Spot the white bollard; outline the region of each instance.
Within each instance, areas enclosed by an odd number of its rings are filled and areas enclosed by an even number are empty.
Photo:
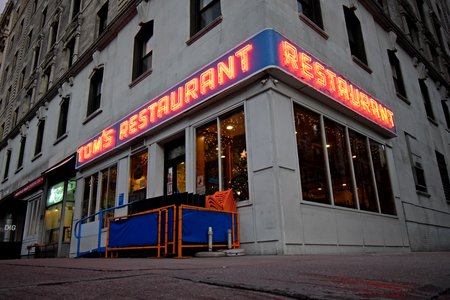
[[[208,251],[211,252],[212,250],[213,236],[213,232],[212,227],[209,227],[208,230]]]
[[[227,233],[228,241],[228,249],[231,249],[232,247],[232,233],[231,229],[228,229]]]

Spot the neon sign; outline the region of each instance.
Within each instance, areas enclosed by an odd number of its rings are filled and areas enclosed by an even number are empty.
[[[231,50],[187,78],[161,94],[87,141],[78,148],[76,166],[78,168],[137,137],[142,135],[171,119],[258,73],[266,69],[279,69],[310,86],[381,127],[395,134],[395,128],[393,112],[380,102],[333,70],[276,32],[270,29],[266,29]]]

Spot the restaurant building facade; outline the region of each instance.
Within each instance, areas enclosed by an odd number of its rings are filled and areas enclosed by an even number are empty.
[[[450,250],[450,185],[447,163],[450,158],[449,71],[448,6],[440,1],[235,1],[103,1],[60,1],[32,51],[19,55],[14,68],[8,61],[16,59],[8,47],[21,21],[14,16],[33,12],[32,2],[10,1],[5,12],[11,14],[2,68],[3,109],[4,123],[0,156],[2,175],[0,209],[4,243],[13,240],[5,231],[17,222],[15,242],[20,244],[20,256],[35,252],[37,247],[55,256],[72,256],[101,248],[106,242],[106,218],[128,214],[127,203],[185,192],[202,195],[231,188],[238,206],[241,246],[252,254],[299,254],[303,253]],[[43,23],[24,19],[23,42]],[[35,1],[39,12],[50,13],[50,3]],[[78,238],[73,232],[84,217],[83,231]],[[36,70],[25,69],[36,64]],[[9,80],[16,73],[17,81]]]

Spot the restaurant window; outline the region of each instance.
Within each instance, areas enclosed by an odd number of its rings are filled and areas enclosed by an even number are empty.
[[[43,139],[44,135],[45,124],[45,120],[40,120],[37,127],[37,135],[35,147],[34,156],[36,156],[42,152]]]
[[[421,79],[419,79],[419,84],[422,96],[424,103],[425,108],[427,116],[429,119],[433,120],[435,119],[434,114],[432,108],[431,100],[429,94],[429,93],[425,80]]]
[[[338,206],[356,208],[356,203],[354,195],[354,189],[351,174],[348,145],[347,147],[345,132],[345,127],[327,119],[324,119],[326,140],[326,146],[328,157],[334,204]]]
[[[148,151],[146,150],[141,152],[134,154],[130,157],[130,173],[129,186],[130,184],[129,191],[129,202],[146,199],[147,187],[147,180],[148,158]]]
[[[93,75],[90,80],[90,85],[89,96],[87,112],[87,116],[89,116],[100,108],[102,92],[103,72],[103,68],[99,68],[101,69],[97,69]]]
[[[442,184],[445,196],[446,201],[450,203],[450,181],[448,173],[448,170],[444,155],[437,151],[435,151],[435,153],[439,170]]]
[[[117,166],[112,166],[112,167],[105,169],[101,171],[101,182],[100,201],[100,205],[99,210],[109,209],[115,206],[116,189],[117,175]],[[105,212],[102,216],[103,220],[102,221],[102,228],[107,227],[107,220],[112,217],[114,217],[114,210],[110,210]]]
[[[325,163],[324,158],[324,149],[322,140],[321,117],[315,113],[296,105],[294,108],[298,156],[300,168],[302,195],[303,200],[308,201],[330,204]]]
[[[343,7],[344,11],[345,19],[348,37],[350,46],[351,54],[355,57],[360,61],[366,65],[368,64],[365,49],[361,26],[360,22],[358,18],[355,14],[353,10],[345,6]]]
[[[24,136],[22,136],[20,142],[19,154],[17,164],[17,169],[19,169],[23,167],[23,162],[25,150],[26,141],[26,137]]]
[[[96,173],[84,179],[84,189],[82,205],[81,218],[85,218],[86,217],[91,216],[86,222],[91,222],[95,220],[95,216],[92,216],[96,211],[97,198],[98,182],[98,173]]]
[[[45,239],[46,243],[57,243],[61,240],[64,243],[70,243],[72,230],[72,222],[73,218],[76,184],[76,180],[72,179],[68,181],[63,181],[51,186],[49,189],[46,205],[45,218]],[[60,239],[60,231],[62,235]]]
[[[135,37],[134,44],[134,56],[133,63],[134,61],[133,70],[133,80],[145,73],[151,71],[152,65],[152,59],[154,46],[153,31],[153,21],[144,24],[138,33]]]
[[[405,132],[405,137],[412,169],[414,179],[415,183],[416,191],[421,192],[427,194],[428,192],[425,176],[425,171],[424,173],[422,158],[418,151],[419,147],[418,142],[415,137]]]
[[[405,98],[407,97],[402,74],[399,60],[395,54],[395,52],[391,50],[387,50],[390,64],[392,73],[392,76],[395,88],[397,95],[401,96],[401,97]]]
[[[98,31],[98,35],[100,35],[105,31],[108,24],[108,18],[107,20],[108,14],[108,2],[106,2],[100,9],[97,13]]]
[[[65,133],[66,135],[68,118],[69,106],[70,98],[66,97],[68,98],[63,98],[63,99],[60,105],[60,111],[58,123],[57,134],[57,139],[62,137]]]
[[[368,211],[395,215],[396,213],[384,146],[374,141],[370,140],[365,136],[298,105],[294,105],[295,125],[300,172],[300,176],[302,195],[302,200]]]
[[[198,32],[214,21],[221,16],[221,5],[220,0],[191,0],[191,36],[195,35]]]
[[[38,233],[38,227],[40,216],[40,201],[41,199],[42,198],[38,197],[33,199],[28,202],[27,212],[27,226],[25,230],[25,234],[29,237],[34,236]]]
[[[3,176],[3,180],[6,180],[8,177],[10,163],[12,151],[9,148],[6,153],[6,159],[4,172]]]
[[[248,172],[246,139],[245,124],[245,115],[243,109],[238,109],[222,116],[211,122],[196,129],[196,192],[199,194],[205,194],[210,195],[220,190],[232,189],[236,201],[249,199],[248,180]]]
[[[323,24],[321,10],[320,5],[320,1],[318,0],[297,0],[298,13],[303,15],[313,22],[319,27],[323,30]]]

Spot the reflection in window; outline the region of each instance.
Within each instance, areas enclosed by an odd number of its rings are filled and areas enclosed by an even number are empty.
[[[319,27],[323,29],[322,14],[321,16],[320,0],[297,0],[297,2],[298,12],[302,14],[312,21]]]
[[[147,177],[148,155],[147,149],[145,151],[132,155],[130,159],[130,187],[129,202],[145,199],[146,197]]]
[[[351,54],[357,58],[362,62],[367,65],[368,64],[365,50],[364,41],[362,33],[361,24],[358,18],[352,10],[344,5],[344,13],[349,42]]]
[[[245,127],[245,116],[243,110],[241,110],[226,116],[220,118],[221,152],[222,172],[221,176],[223,189],[227,189],[232,188],[234,193],[235,200],[239,200],[248,199],[248,185],[247,162]]]
[[[196,192],[200,194],[205,194],[209,195],[220,190],[233,189],[234,197],[236,201],[249,199],[248,184],[247,161],[247,154],[245,130],[245,112],[241,109],[219,118],[220,130],[217,129],[217,120],[212,122],[197,129],[196,134]],[[219,149],[219,140],[220,142],[220,152]]]
[[[297,139],[298,157],[299,157],[301,180],[302,192],[303,200],[329,204],[330,202],[328,195],[328,187],[326,177],[324,159],[324,153],[322,141],[320,121],[320,116],[299,106],[295,106],[294,110],[295,114],[295,123]]]
[[[347,207],[356,208],[356,202],[353,193],[350,165],[348,155],[348,151],[345,134],[345,128],[341,125],[339,125],[332,121],[325,119],[325,129],[329,164],[332,186],[334,201],[335,205]]]
[[[197,129],[196,144],[196,192],[199,194],[204,194],[209,195],[219,190],[219,177],[218,142],[217,120],[210,123]]]
[[[395,207],[393,193],[389,173],[384,145],[378,143],[371,140],[370,143],[370,148],[374,170],[375,177],[380,205],[381,213],[387,214],[396,215],[396,211]]]
[[[89,216],[95,213],[96,209],[97,196],[98,182],[98,175],[97,173],[85,178],[84,192],[84,196],[82,204],[82,218]],[[95,220],[95,216],[88,218],[88,222],[91,222]]]
[[[100,210],[110,208],[115,206],[116,185],[117,173],[117,167],[113,165],[113,167],[106,169],[101,172],[102,184],[101,182]],[[114,210],[109,210],[103,215],[102,226],[107,227],[107,219],[114,216]]]
[[[152,67],[152,59],[154,46],[153,31],[153,21],[144,24],[141,29],[135,37],[134,45],[133,72],[133,80],[137,78],[148,71],[150,71]]]
[[[192,36],[199,31],[204,28],[211,23],[221,15],[221,9],[220,0],[191,0],[191,36]]]
[[[369,211],[378,212],[378,207],[372,177],[372,171],[371,171],[369,154],[367,146],[367,139],[363,136],[353,131],[349,130],[349,135],[354,169],[357,188],[360,209]]]

